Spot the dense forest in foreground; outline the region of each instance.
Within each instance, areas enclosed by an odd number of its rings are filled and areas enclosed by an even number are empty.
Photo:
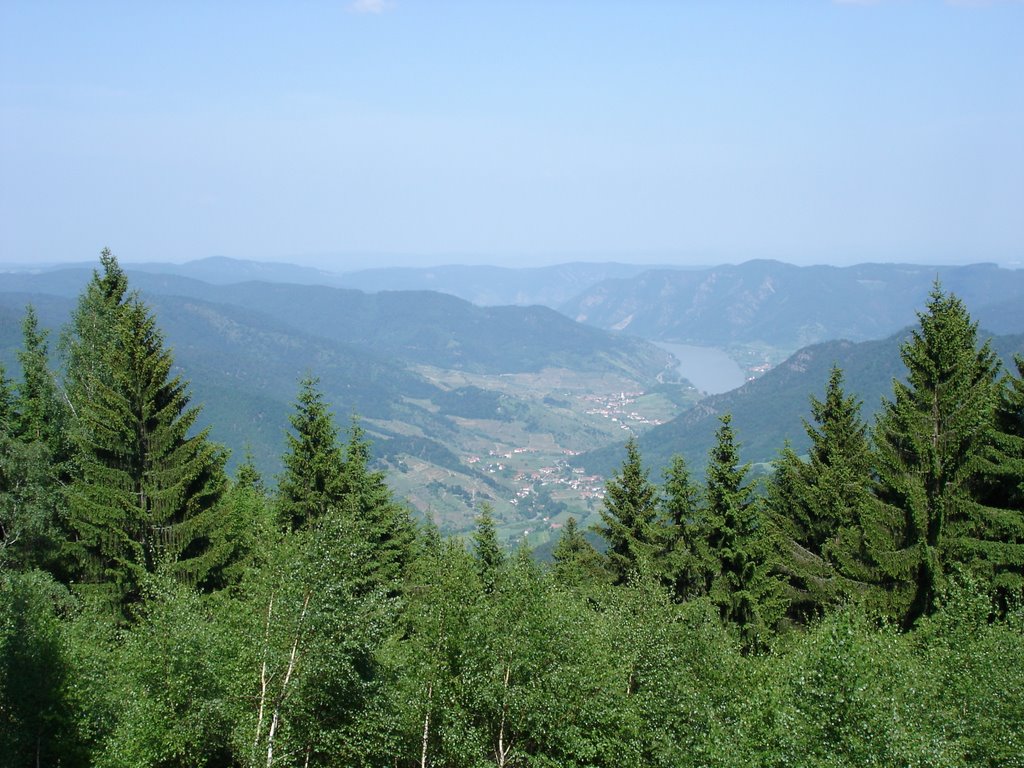
[[[936,285],[902,354],[907,373],[872,424],[865,423],[837,368],[809,407],[807,456],[781,445],[774,473],[762,489],[750,483],[730,417],[722,417],[702,483],[677,458],[652,482],[634,441],[607,487],[597,550],[571,519],[562,530],[550,567],[499,547],[491,511],[482,506],[471,542],[444,538],[392,496],[356,419],[342,437],[314,377],[300,382],[281,476],[268,484],[248,461],[228,478],[225,452],[203,432],[150,309],[132,292],[116,259],[107,251],[59,341],[62,371],[50,370],[50,343],[30,308],[25,317],[19,381],[0,377],[0,762],[14,766],[394,765],[399,766],[1024,765],[1024,359],[1008,372],[981,339],[962,301]]]

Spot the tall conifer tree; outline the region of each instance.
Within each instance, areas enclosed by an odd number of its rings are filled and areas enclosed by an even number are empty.
[[[730,415],[726,414],[716,435],[716,443],[710,451],[705,490],[705,518],[704,522],[711,565],[708,593],[718,607],[722,620],[739,626],[747,648],[757,647],[782,614],[785,604],[781,583],[774,574],[776,567],[774,542],[759,504],[745,480],[750,465],[741,464]]]
[[[90,401],[94,384],[110,379],[110,349],[116,345],[117,324],[127,298],[128,281],[116,258],[109,249],[103,249],[100,258],[102,272],[94,269],[92,278],[79,298],[69,324],[62,335],[60,346],[64,360],[66,388],[71,407],[77,410],[79,403]]]
[[[39,328],[38,318],[33,307],[29,304],[22,324],[23,336],[23,347],[17,354],[22,370],[22,382],[18,387],[18,433],[22,440],[28,442],[38,441],[45,444],[51,456],[51,462],[56,464],[65,462],[69,457],[70,448],[68,440],[68,414],[65,402],[58,389],[55,376],[49,365],[48,331]]]
[[[287,435],[288,449],[283,459],[285,469],[278,481],[278,503],[280,519],[286,529],[297,530],[309,525],[341,503],[344,462],[333,417],[318,387],[319,379],[307,376],[301,382],[294,413],[289,417],[294,432]]]
[[[907,381],[894,381],[893,401],[886,402],[875,427],[879,504],[863,527],[864,545],[881,583],[888,586],[897,614],[906,626],[932,611],[950,565],[955,561],[991,570],[1006,553],[996,540],[1001,512],[980,502],[977,497],[984,464],[994,442],[999,363],[988,342],[979,345],[977,330],[960,298],[944,292],[937,283],[911,337],[902,347],[901,356],[907,368]]]
[[[665,471],[665,480],[661,502],[662,512],[662,521],[659,529],[662,539],[659,569],[663,582],[671,588],[677,599],[684,600],[701,595],[706,587],[705,575],[709,568],[709,555],[701,524],[703,518],[700,488],[691,481],[686,462],[679,454],[673,456],[670,466]]]
[[[411,555],[415,533],[408,507],[395,501],[383,472],[371,469],[371,444],[358,419],[353,416],[348,432],[348,440],[344,447],[344,460],[338,488],[342,501],[342,508],[350,523],[353,531],[364,539],[373,555],[363,575],[363,588],[367,590],[382,586],[389,592],[396,592],[404,570]]]
[[[44,567],[59,576],[64,575],[59,553],[62,541],[66,538],[65,519],[61,489],[67,483],[71,449],[68,426],[68,412],[49,364],[48,332],[40,328],[34,308],[29,304],[22,324],[23,344],[17,355],[22,371],[22,378],[16,389],[16,396],[9,404],[9,440],[3,461],[10,480],[4,515],[17,530],[17,561],[21,567]]]
[[[988,562],[985,575],[994,584],[1004,605],[1013,597],[1024,598],[1024,357],[1017,355],[1014,361],[1016,375],[1008,372],[1000,382],[1000,389],[995,411],[995,428],[992,447],[982,473],[980,500],[988,507],[992,531]]]
[[[18,530],[16,499],[13,494],[16,488],[17,467],[14,459],[18,446],[14,430],[15,413],[14,408],[14,397],[12,383],[7,377],[3,365],[0,363],[0,569],[4,566],[19,536]]]
[[[575,517],[570,516],[566,522],[552,553],[555,577],[562,583],[572,586],[576,586],[589,582],[599,582],[605,579],[607,575],[601,564],[601,557],[584,535]]]
[[[769,486],[768,505],[778,523],[790,540],[786,566],[793,591],[793,608],[797,614],[818,613],[824,605],[836,600],[842,592],[843,556],[838,550],[841,530],[859,524],[864,511],[872,503],[871,486],[872,460],[866,425],[860,418],[860,400],[844,391],[842,370],[835,366],[830,375],[824,401],[811,397],[812,424],[805,421],[804,426],[811,443],[808,460],[804,461],[788,447],[784,448]]]
[[[622,466],[606,484],[606,493],[601,517],[603,524],[595,529],[609,544],[605,554],[607,566],[616,584],[626,583],[633,575],[649,575],[652,571],[658,547],[657,519],[658,511],[656,487],[648,480],[648,472],[644,469],[636,440],[631,437],[626,444],[626,458]]]
[[[115,260],[105,251],[105,276],[95,274],[76,311],[68,337],[69,380],[72,384],[77,466],[69,492],[70,520],[74,535],[67,547],[80,566],[80,579],[100,586],[111,602],[124,608],[139,597],[143,574],[162,568],[191,583],[200,582],[210,566],[208,539],[216,523],[216,505],[225,486],[224,451],[208,440],[207,429],[190,435],[200,410],[189,406],[188,383],[171,375],[172,358],[148,308],[135,296],[122,300],[126,284]]]
[[[473,535],[473,554],[480,580],[486,593],[493,593],[496,587],[499,574],[506,561],[505,555],[500,546],[497,536],[496,526],[491,505],[485,502],[481,505],[479,514],[476,519],[476,523]]]

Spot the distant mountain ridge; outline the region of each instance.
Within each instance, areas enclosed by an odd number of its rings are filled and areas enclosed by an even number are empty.
[[[366,291],[403,290],[434,290],[457,296],[482,306],[538,304],[555,308],[597,283],[610,279],[632,277],[657,267],[631,264],[575,262],[545,267],[510,267],[450,265],[426,268],[379,268],[346,273],[341,276],[343,285]]]
[[[630,277],[663,266],[616,263],[574,262],[542,267],[508,267],[452,264],[427,267],[388,267],[333,271],[277,262],[262,262],[218,256],[214,256],[180,263],[158,262],[135,263],[126,261],[122,264],[129,272],[182,277],[217,285],[254,281],[354,289],[370,293],[386,291],[434,291],[451,295],[481,306],[528,306],[537,304],[555,308],[593,285],[606,279]],[[7,271],[17,274],[37,274],[91,268],[91,264],[59,264],[40,268],[18,265]]]
[[[883,338],[915,322],[914,308],[922,306],[936,278],[966,301],[981,324],[997,333],[1024,333],[1024,270],[1005,269],[992,264],[941,266],[894,264],[863,264],[847,267],[797,266],[764,259],[712,267],[686,267],[577,262],[545,267],[505,267],[462,265],[382,268],[335,272],[286,264],[213,257],[179,264],[124,264],[129,271],[166,293],[178,290],[193,296],[189,288],[175,288],[170,278],[198,280],[207,285],[228,286],[252,282],[354,289],[373,294],[395,291],[432,291],[460,298],[481,307],[540,305],[553,308],[583,324],[653,340],[721,347],[757,343],[789,352],[820,341],[842,338],[858,341]],[[23,271],[3,275],[6,281],[46,273],[50,284],[85,267]]]
[[[667,353],[636,338],[617,336],[577,323],[547,307],[480,307],[453,296],[430,291],[389,291],[374,293],[316,285],[257,282],[245,282],[217,285],[177,275],[142,272],[127,268],[131,285],[146,297],[177,296],[243,308],[275,319],[299,332],[365,348],[410,363],[494,373],[532,372],[548,366],[566,366],[589,370],[615,367],[651,379],[670,368],[671,360]],[[37,274],[0,274],[0,291],[76,297],[92,273],[86,269],[67,269]]]
[[[946,267],[888,264],[865,264],[848,267],[799,267],[774,261],[760,260],[700,270],[653,270],[631,277],[602,281],[559,307],[561,311],[580,322],[656,340],[717,346],[745,343],[760,343],[794,350],[824,340],[842,338],[857,341],[882,338],[915,322],[915,310],[923,305],[936,278],[941,280],[943,289],[958,294],[971,308],[972,314],[985,327],[994,327],[1005,333],[1024,331],[1024,270],[1007,270],[992,264]]]

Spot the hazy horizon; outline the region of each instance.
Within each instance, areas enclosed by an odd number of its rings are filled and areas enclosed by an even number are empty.
[[[115,253],[122,265],[130,269],[134,266],[150,264],[170,264],[179,266],[193,262],[222,258],[244,263],[249,262],[284,265],[320,270],[324,272],[341,274],[368,270],[393,268],[428,269],[477,266],[516,269],[540,268],[582,263],[601,264],[617,263],[644,266],[655,268],[710,269],[727,265],[737,265],[759,259],[740,259],[706,262],[651,258],[647,259],[611,255],[607,258],[591,258],[567,256],[559,259],[555,254],[548,260],[518,262],[511,259],[489,261],[484,258],[459,260],[457,254],[449,257],[426,254],[385,254],[394,260],[382,260],[380,254],[330,254],[280,258],[251,259],[220,254],[193,258],[169,259],[145,259],[123,258]],[[914,266],[951,268],[983,263],[994,263],[1001,268],[1014,270],[1024,268],[1024,262],[951,261],[944,263],[936,261],[857,261],[846,264],[832,264],[810,261],[800,264],[782,259],[766,259],[796,266],[831,266],[841,268],[869,264],[905,264]],[[99,251],[95,258],[32,262],[0,261],[0,271],[27,271],[82,267],[91,269],[97,267]]]
[[[184,262],[218,255],[346,271],[377,266],[480,264],[529,267],[579,261],[708,266],[766,258],[799,265],[879,262],[947,265],[990,262],[1019,269],[1024,258],[1024,3],[1014,0],[819,0],[801,3],[486,3],[368,0],[300,5],[45,3],[10,1],[0,8],[0,265],[89,262],[107,245],[126,263]]]

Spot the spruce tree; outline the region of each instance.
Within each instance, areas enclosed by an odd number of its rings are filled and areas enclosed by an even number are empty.
[[[584,535],[575,517],[570,516],[566,522],[552,553],[555,577],[560,582],[569,586],[577,586],[589,582],[599,582],[607,575],[601,564],[601,557]]]
[[[271,557],[271,551],[279,542],[278,529],[270,501],[267,497],[262,479],[253,462],[251,454],[247,453],[243,462],[236,470],[234,479],[222,498],[218,510],[218,524],[210,535],[210,568],[199,586],[208,592],[236,586],[242,583],[243,579],[265,565]]]
[[[128,295],[128,281],[116,258],[109,249],[103,249],[100,260],[103,271],[94,270],[92,278],[79,298],[69,324],[63,332],[60,345],[65,369],[65,386],[72,409],[78,408],[78,403],[91,400],[93,386],[110,378],[111,349],[117,344],[116,329]]]
[[[17,516],[18,507],[16,498],[13,494],[17,487],[18,467],[14,459],[19,447],[14,430],[15,413],[13,387],[7,376],[2,364],[0,364],[0,570],[4,567],[20,537],[18,528],[19,522]]]
[[[300,383],[300,389],[290,422],[295,433],[287,435],[287,451],[283,458],[284,470],[278,481],[277,501],[280,521],[287,530],[298,530],[312,524],[330,509],[340,505],[342,494],[341,484],[344,468],[344,462],[333,417],[319,391],[317,378],[306,376]]]
[[[496,526],[491,505],[485,502],[480,506],[480,512],[476,519],[475,529],[473,535],[473,553],[477,571],[485,592],[489,594],[495,590],[499,574],[505,562],[505,555],[500,546],[497,536]]]
[[[70,449],[68,437],[68,411],[49,364],[48,331],[39,328],[37,316],[33,307],[28,305],[22,325],[23,335],[23,345],[17,356],[22,369],[22,382],[18,387],[18,419],[17,432],[24,442],[44,442],[54,464],[62,463],[68,460]]]
[[[658,547],[657,517],[658,513],[657,490],[648,478],[648,471],[644,469],[636,440],[631,437],[626,444],[626,458],[621,467],[606,484],[606,493],[601,517],[603,524],[595,529],[609,544],[605,555],[607,567],[616,584],[623,584],[635,575],[651,575]]]
[[[738,626],[747,648],[755,648],[762,644],[766,633],[776,624],[785,607],[782,584],[774,573],[777,567],[775,545],[760,506],[745,481],[750,465],[741,464],[730,415],[726,413],[716,434],[716,443],[710,451],[706,476],[704,522],[711,567],[707,584],[707,590],[723,621]]]
[[[93,354],[78,354],[85,338],[73,335],[72,360],[87,361],[87,369],[74,372],[77,470],[69,490],[70,520],[74,536],[67,546],[79,565],[82,580],[98,585],[109,600],[123,609],[139,598],[143,576],[162,568],[191,584],[201,581],[211,566],[208,539],[216,525],[216,506],[225,485],[223,450],[209,441],[207,429],[191,435],[200,409],[189,406],[188,383],[171,375],[172,359],[150,311],[137,297],[129,297],[111,318],[114,326],[105,332],[104,347]],[[95,279],[82,302],[87,303],[98,284]],[[87,318],[79,311],[75,323],[87,322]]]
[[[71,449],[68,424],[68,411],[49,364],[48,333],[39,327],[34,308],[28,305],[22,325],[23,343],[17,354],[22,372],[21,382],[16,386],[16,396],[8,401],[8,442],[3,451],[9,488],[3,504],[7,509],[4,515],[18,532],[17,557],[13,559],[21,568],[42,567],[59,576],[65,575],[59,556],[60,547],[67,534],[61,489],[67,483]]]
[[[1024,599],[1024,357],[1017,355],[1014,360],[1016,375],[1008,371],[1001,381],[995,412],[995,428],[991,450],[983,467],[979,498],[988,507],[992,526],[992,541],[988,546],[990,553],[998,556],[988,558],[990,566],[984,576],[998,589],[1000,602],[1006,607],[1011,598]]]
[[[944,292],[936,282],[924,311],[918,313],[919,324],[900,352],[907,369],[906,381],[894,381],[893,400],[885,403],[876,423],[874,437],[878,458],[877,506],[863,526],[863,541],[877,580],[887,587],[895,613],[907,627],[933,611],[949,567],[957,561],[982,571],[1000,568],[1007,553],[999,543],[1001,511],[980,502],[977,497],[985,460],[994,442],[999,362],[987,341],[979,346],[977,328],[959,297]]]
[[[817,427],[805,422],[805,429],[811,441],[808,464],[801,478],[805,490],[790,517],[800,529],[800,543],[817,555],[823,554],[840,529],[853,523],[870,497],[870,477],[872,462],[866,425],[860,417],[861,401],[855,397],[844,392],[842,370],[835,366],[830,375],[824,401],[811,397],[812,416]]]
[[[7,376],[4,366],[0,362],[0,434],[9,434],[13,433],[15,417],[13,383]]]
[[[775,472],[769,485],[768,507],[789,541],[785,567],[793,592],[791,599],[798,618],[805,619],[839,597],[845,573],[839,542],[842,530],[859,523],[864,510],[872,503],[871,488],[872,460],[866,425],[860,418],[861,401],[844,391],[842,370],[834,366],[830,375],[824,401],[811,397],[812,424],[805,421],[804,426],[811,443],[808,461],[801,460],[787,444],[776,464]]]
[[[391,595],[398,591],[403,571],[410,556],[414,532],[408,509],[394,500],[383,473],[370,469],[370,443],[358,420],[353,418],[346,445],[340,445],[333,418],[318,387],[318,378],[306,377],[301,382],[295,410],[290,420],[295,433],[287,435],[289,449],[284,458],[285,472],[279,477],[276,503],[280,522],[287,531],[295,532],[328,523],[343,532],[355,552],[365,553],[352,566],[351,582],[360,595],[381,588]]]
[[[362,583],[366,591],[382,586],[390,593],[396,592],[413,546],[414,526],[407,507],[395,501],[383,472],[370,469],[371,444],[358,419],[353,416],[348,432],[348,440],[344,447],[344,459],[338,486],[343,511],[351,523],[351,529],[364,540],[372,553],[372,560],[367,564]]]
[[[662,522],[659,528],[662,538],[660,546],[659,569],[663,582],[670,587],[678,600],[686,600],[702,594],[706,587],[705,576],[709,568],[709,555],[701,526],[702,517],[700,489],[691,481],[688,468],[683,457],[677,454],[672,457],[670,466],[666,469],[662,497],[660,501]]]

